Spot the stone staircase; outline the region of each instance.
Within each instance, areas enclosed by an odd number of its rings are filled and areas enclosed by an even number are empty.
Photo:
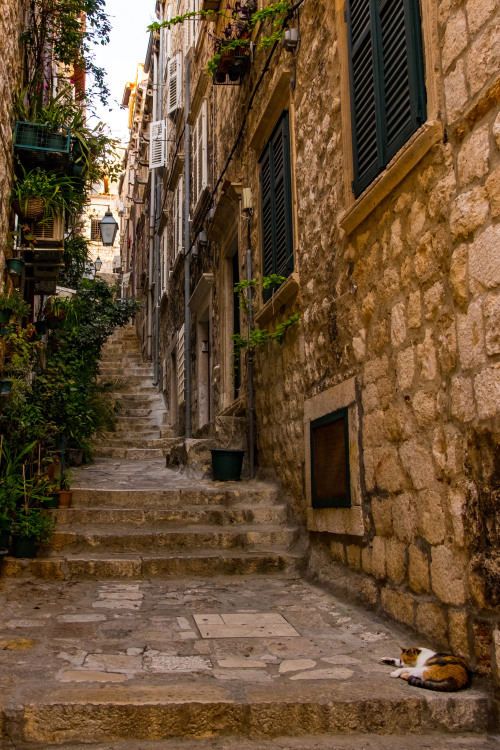
[[[96,441],[94,452],[95,458],[136,459],[145,459],[162,457],[172,434],[165,422],[165,407],[162,399],[153,385],[152,365],[143,362],[139,344],[134,327],[130,325],[117,330],[110,338],[104,347],[100,365],[100,381],[117,381],[124,386],[114,394],[120,408],[117,420],[116,431],[105,433]]]
[[[150,384],[150,368],[142,364],[134,330],[126,327],[107,344],[101,370],[103,378],[127,378],[127,390],[117,392],[123,404],[115,433],[107,434],[98,447],[95,465],[75,471],[72,508],[56,510],[57,530],[51,542],[33,561],[6,557],[1,564],[0,617],[0,750],[84,750],[342,750],[491,750],[496,741],[486,735],[494,725],[494,703],[480,685],[458,694],[443,694],[412,688],[401,680],[391,680],[378,658],[397,654],[405,635],[355,606],[343,602],[301,580],[305,557],[304,536],[277,486],[258,480],[226,483],[190,477],[165,466],[163,441],[169,440],[162,402]]]
[[[17,560],[8,557],[4,560],[2,572],[6,576],[17,576],[27,573],[48,580],[143,579],[196,576],[265,574],[289,572],[300,568],[304,551],[298,525],[288,520],[288,506],[279,499],[276,488],[265,485],[244,489],[207,487],[186,484],[182,489],[148,490],[106,490],[74,489],[71,508],[57,510],[57,530],[48,547],[40,551],[34,560]]]

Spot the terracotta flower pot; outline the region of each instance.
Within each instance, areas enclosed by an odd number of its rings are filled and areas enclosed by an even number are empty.
[[[61,490],[59,492],[59,508],[67,508],[71,506],[72,498],[72,490],[65,491]]]

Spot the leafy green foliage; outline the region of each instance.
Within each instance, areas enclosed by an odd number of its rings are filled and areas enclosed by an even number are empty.
[[[86,200],[86,196],[81,187],[81,181],[57,171],[48,171],[38,167],[28,171],[19,163],[19,172],[14,177],[14,182],[10,198],[11,202],[18,201],[21,209],[25,214],[29,198],[35,197],[43,198],[45,203],[44,220],[52,218],[66,209],[71,214],[80,213]]]
[[[6,292],[0,294],[0,310],[10,311],[11,315],[15,316],[16,320],[20,320],[28,314],[30,310],[30,306],[23,298],[18,290],[12,290],[10,294],[4,293]]]
[[[274,341],[283,344],[288,329],[296,325],[300,318],[300,312],[293,314],[279,324],[272,330],[257,328],[249,328],[247,336],[234,333],[231,337],[234,344],[233,359],[233,371],[236,371],[241,360],[241,350],[246,348],[255,351],[261,351]],[[275,274],[263,277],[262,282],[255,280],[243,280],[234,285],[234,290],[240,297],[240,308],[248,314],[250,310],[250,301],[245,292],[250,288],[254,288],[261,285],[265,289],[276,289],[284,282],[286,277]]]
[[[91,100],[94,95],[98,96],[104,105],[109,100],[109,90],[105,82],[105,71],[95,64],[94,46],[98,44],[103,45],[108,44],[111,27],[109,19],[105,11],[105,0],[32,0],[30,16],[27,29],[22,37],[26,51],[26,71],[25,79],[31,82],[31,96],[35,96],[49,86],[50,82],[44,79],[43,72],[46,67],[44,59],[47,49],[51,47],[55,65],[60,66],[76,67],[86,71],[93,80],[93,85],[87,90],[87,100]],[[82,13],[85,17],[82,24]]]
[[[217,11],[191,11],[177,16],[161,23],[155,22],[147,28],[151,31],[159,30],[164,27],[169,28],[189,21],[196,17],[200,18],[209,17],[215,18],[219,16],[227,20],[223,38],[215,39],[216,51],[214,55],[207,63],[207,71],[211,76],[217,71],[221,58],[230,51],[245,51],[249,49],[250,35],[258,24],[264,24],[270,22],[273,30],[271,34],[263,35],[258,42],[257,48],[269,48],[285,34],[283,26],[291,7],[291,0],[282,0],[272,3],[265,8],[257,11],[257,2],[253,0],[233,0],[232,6],[228,1],[223,10]]]

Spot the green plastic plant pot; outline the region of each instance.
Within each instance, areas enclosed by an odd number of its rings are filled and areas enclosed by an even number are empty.
[[[8,547],[10,532],[7,530],[1,530],[0,533],[0,550],[4,550],[8,549]]]
[[[212,459],[212,471],[214,480],[219,481],[239,481],[241,478],[241,474],[244,454],[244,450],[220,449],[211,449]]]
[[[37,540],[35,537],[23,537],[13,536],[13,556],[16,558],[34,558],[36,554]]]
[[[7,379],[0,379],[0,395],[6,395],[10,393],[12,385],[12,381]]]
[[[42,504],[44,509],[57,509],[59,505],[59,494],[60,493],[56,492],[44,498]]]
[[[3,324],[8,324],[10,320],[12,313],[10,310],[0,310],[0,323]]]
[[[8,273],[12,275],[21,275],[24,265],[24,260],[17,258],[9,258],[6,262]]]

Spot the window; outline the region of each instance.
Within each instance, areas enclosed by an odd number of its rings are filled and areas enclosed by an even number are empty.
[[[293,270],[292,190],[291,184],[289,124],[289,111],[285,110],[261,156],[260,165],[263,259],[263,276],[278,274],[282,276],[289,276]],[[269,290],[264,295],[265,300],[273,293]]]
[[[344,408],[310,422],[312,503],[312,508],[339,507],[351,507],[349,458],[348,409]]]
[[[348,30],[354,169],[353,191],[357,197],[387,165],[397,152],[426,119],[426,102],[420,17],[418,0],[347,0],[346,18]]]
[[[101,235],[100,228],[99,224],[102,218],[91,218],[91,232],[90,236],[91,240],[96,241],[101,241]]]
[[[192,141],[192,161],[193,167],[192,171],[193,203],[194,207],[196,207],[203,191],[207,185],[208,181],[207,177],[208,173],[208,157],[207,148],[208,138],[207,115],[207,101],[204,100],[194,126]]]

